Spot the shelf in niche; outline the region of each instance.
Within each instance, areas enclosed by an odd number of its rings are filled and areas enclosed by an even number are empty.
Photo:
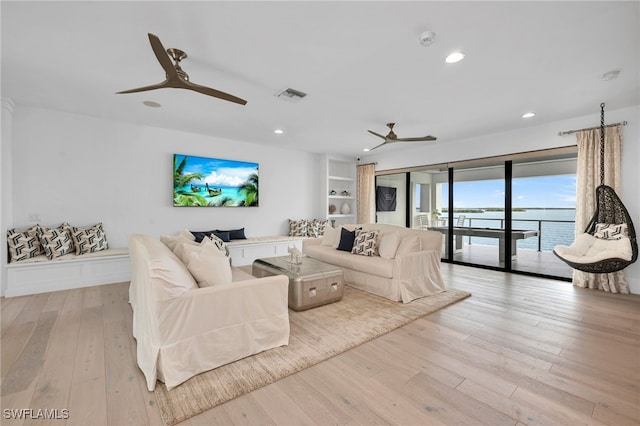
[[[336,195],[328,195],[329,198],[338,199],[353,199],[356,197],[352,196]]]
[[[355,179],[350,177],[332,176],[328,176],[328,179],[331,180],[348,181],[352,182],[356,180]]]
[[[328,218],[340,218],[355,217],[355,215],[353,214],[328,214]]]

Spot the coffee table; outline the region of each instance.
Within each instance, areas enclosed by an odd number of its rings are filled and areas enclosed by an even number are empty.
[[[291,264],[289,256],[276,257],[256,259],[252,265],[252,275],[259,278],[274,275],[285,275],[289,278],[288,307],[296,311],[300,311],[339,301],[343,296],[344,286],[342,269],[309,257],[303,257],[299,259],[299,264]]]

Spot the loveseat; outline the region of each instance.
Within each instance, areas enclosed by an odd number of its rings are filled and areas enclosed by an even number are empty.
[[[418,298],[435,294],[446,290],[440,271],[440,256],[443,239],[443,234],[433,231],[413,229],[387,224],[369,224],[357,225],[345,225],[336,229],[327,226],[323,237],[304,239],[303,244],[303,252],[308,256],[339,267],[343,270],[345,283],[357,288],[392,300],[407,303]],[[338,249],[342,232],[341,227],[350,232],[359,228],[363,231],[378,231],[373,240],[364,243],[370,252],[358,254]]]
[[[129,249],[131,260],[131,279],[129,297],[133,312],[133,334],[137,341],[137,362],[145,376],[149,391],[153,390],[159,378],[169,390],[198,374],[265,350],[288,344],[289,337],[288,296],[288,278],[282,275],[260,278],[256,278],[241,270],[231,267],[227,258],[222,255],[222,263],[216,263],[231,268],[228,282],[200,287],[183,261],[159,239],[144,235],[135,234],[129,237]]]

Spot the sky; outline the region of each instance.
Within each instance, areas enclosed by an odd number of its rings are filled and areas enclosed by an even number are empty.
[[[182,173],[202,173],[205,178],[201,181],[194,181],[194,183],[207,183],[212,186],[238,187],[245,182],[250,174],[254,173],[258,174],[258,164],[254,163],[220,159],[214,158],[208,158],[192,156],[188,156],[187,163]],[[178,155],[178,161],[182,160],[185,155]]]
[[[575,175],[560,175],[552,176],[517,178],[512,179],[513,207],[575,208],[576,196],[576,180]],[[505,188],[503,180],[486,180],[482,181],[458,182],[454,183],[454,208],[504,207],[504,200]],[[444,184],[442,188],[443,201],[447,199],[448,185]]]

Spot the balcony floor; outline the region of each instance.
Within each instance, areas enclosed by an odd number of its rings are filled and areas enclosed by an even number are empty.
[[[567,278],[571,278],[573,269],[560,260],[551,252],[533,250],[531,249],[517,248],[517,255],[512,261],[512,270],[517,271],[533,273],[556,277]],[[454,251],[454,261],[493,267],[504,268],[504,263],[498,261],[498,246],[493,246],[475,243],[469,244],[465,242],[462,249]]]

